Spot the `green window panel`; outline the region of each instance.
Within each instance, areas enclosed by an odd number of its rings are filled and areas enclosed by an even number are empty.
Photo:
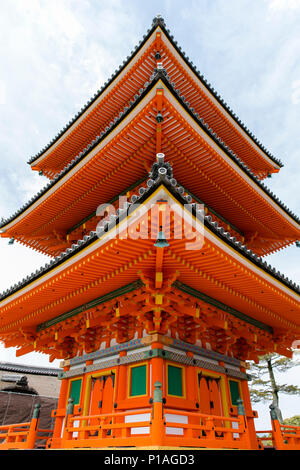
[[[182,368],[170,365],[168,365],[168,371],[167,375],[168,379],[168,394],[180,397],[183,397],[183,385]]]
[[[82,379],[76,379],[78,380],[73,380],[71,383],[70,398],[73,398],[74,400],[74,405],[75,405],[79,404],[80,398],[81,389]]]
[[[229,380],[230,393],[231,397],[231,401],[232,405],[237,406],[237,401],[240,397],[239,384],[238,382],[233,380]]]
[[[131,370],[130,396],[135,396],[146,395],[147,391],[147,367],[146,365],[142,365],[140,366],[132,367]]]

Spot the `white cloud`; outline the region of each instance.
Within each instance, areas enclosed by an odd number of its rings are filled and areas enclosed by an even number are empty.
[[[291,100],[293,104],[297,104],[296,105],[300,103],[300,80],[294,80],[296,81],[292,82],[291,88],[292,88]]]
[[[298,58],[300,54],[298,0],[270,0],[262,3],[249,0],[213,1],[191,1],[184,3],[178,0],[143,2],[131,0],[112,0],[108,2],[96,0],[10,0],[1,2],[0,33],[1,76],[0,87],[1,120],[0,129],[0,216],[9,216],[23,204],[45,184],[45,180],[30,171],[26,161],[48,143],[112,74],[143,36],[157,12],[162,14],[175,37],[200,70],[249,128],[270,151],[283,160],[285,167],[266,184],[295,212],[299,212],[299,135],[300,107],[290,105],[299,103],[300,72]],[[0,239],[0,293],[47,262],[47,258],[29,249],[16,244],[8,247],[6,239]],[[269,257],[268,261],[287,276],[299,283],[299,249],[292,247]],[[34,354],[14,359],[15,350],[0,349],[0,360],[33,364],[47,363],[48,357]],[[299,414],[299,399],[282,399],[285,415]],[[260,413],[269,425],[268,405],[261,405]]]
[[[30,0],[30,2],[25,2],[22,0],[15,0],[14,7],[14,13],[22,18],[22,25],[19,21],[18,26],[28,38],[28,31],[27,27],[30,23],[35,30],[35,35],[37,31],[43,35],[47,40],[74,41],[84,30],[80,17],[74,14],[72,6],[73,2],[69,0],[53,0],[49,1],[41,0]],[[64,45],[68,43],[63,43]]]
[[[2,105],[6,104],[6,84],[4,82],[0,81],[0,105]]]
[[[283,10],[295,10],[300,8],[300,0],[267,0],[269,5],[270,9],[276,12],[280,12]]]

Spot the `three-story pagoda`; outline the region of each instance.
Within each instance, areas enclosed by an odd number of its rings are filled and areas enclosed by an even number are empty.
[[[300,337],[299,287],[263,261],[262,257],[295,243],[299,238],[299,219],[262,183],[266,177],[280,170],[282,163],[268,152],[210,86],[174,40],[161,17],[156,17],[144,38],[103,87],[46,147],[29,161],[32,169],[47,176],[50,182],[22,208],[1,224],[1,235],[52,257],[49,263],[3,293],[0,300],[0,338],[6,347],[17,347],[17,357],[36,350],[62,361],[61,389],[53,436],[48,443],[49,448],[126,446],[240,448],[259,449],[248,387],[247,360],[258,361],[259,356],[274,352],[290,357],[292,343]]]

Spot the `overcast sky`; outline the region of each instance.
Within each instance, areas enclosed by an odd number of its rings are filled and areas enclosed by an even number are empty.
[[[147,2],[131,0],[2,0],[0,22],[0,217],[8,217],[44,186],[48,181],[30,170],[27,160],[39,152],[73,117],[99,89],[128,55],[150,27],[154,16],[161,14],[171,32],[186,53],[205,77],[250,130],[274,156],[284,161],[284,168],[265,183],[293,211],[300,216],[299,166],[300,156],[300,31],[300,0],[154,0]],[[47,262],[47,258],[17,244],[8,247],[7,239],[0,239],[0,292]],[[298,283],[300,278],[299,249],[293,246],[266,258],[270,264]],[[48,356],[33,354],[16,359],[14,351],[0,348],[0,361],[48,365]],[[282,398],[284,416],[300,414],[300,398]],[[300,385],[299,372],[289,373],[290,380]]]

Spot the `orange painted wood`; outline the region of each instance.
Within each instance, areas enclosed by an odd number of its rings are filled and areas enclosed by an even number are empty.
[[[211,414],[210,402],[210,398],[209,385],[207,380],[205,376],[200,378],[199,391],[199,397],[200,395],[199,401],[199,405],[200,405],[199,409],[200,413],[207,414]]]
[[[172,82],[190,104],[218,134],[259,177],[266,177],[268,172],[278,171],[275,164],[263,156],[264,152],[257,149],[256,144],[247,138],[237,125],[233,125],[226,111],[222,110],[215,104],[210,92],[203,90],[197,81],[190,76],[168,47],[168,43],[163,34],[163,38],[155,38],[141,57],[134,65],[130,66],[126,75],[120,80],[112,84],[110,92],[93,108],[86,111],[83,120],[74,124],[71,132],[65,134],[44,153],[45,157],[39,158],[39,163],[33,163],[32,168],[39,171],[42,169],[47,176],[52,177],[62,169],[77,154],[99,134],[139,90],[150,77],[156,65],[154,54],[158,50],[162,56],[159,61],[163,64]]]
[[[104,376],[104,384],[103,389],[102,404],[101,411],[103,414],[112,413],[113,409],[114,391],[114,375],[107,375],[109,376]]]
[[[66,181],[52,196],[47,198],[26,216],[17,218],[12,227],[2,236],[11,237],[40,251],[56,255],[76,241],[78,237],[83,237],[83,229],[73,237],[66,234],[69,229],[94,211],[100,203],[106,203],[129,185],[146,176],[146,172],[143,162],[153,163],[156,151],[157,137],[157,124],[154,118],[157,111],[156,96],[126,128],[110,141],[93,159]],[[292,243],[299,237],[299,231],[271,203],[267,201],[229,166],[225,164],[223,156],[211,148],[203,139],[170,104],[164,96],[164,113],[168,115],[162,124],[161,142],[160,147],[173,166],[174,176],[190,191],[219,213],[244,233],[247,245],[259,254],[268,254]],[[98,220],[94,220],[94,226],[89,225],[89,230],[94,230]],[[197,184],[200,177],[201,185]]]

